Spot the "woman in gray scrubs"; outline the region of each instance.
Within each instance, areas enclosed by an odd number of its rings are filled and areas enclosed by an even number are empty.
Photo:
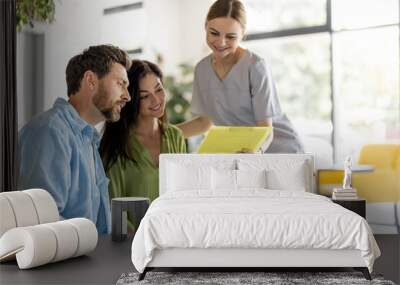
[[[241,48],[239,44],[244,35],[246,24],[246,14],[243,4],[238,0],[217,0],[211,7],[208,13],[206,21],[207,44],[211,48],[212,53],[200,61],[196,66],[195,71],[192,101],[191,105],[192,113],[198,116],[194,119],[178,125],[186,138],[206,132],[213,124],[223,126],[273,126],[273,141],[266,152],[277,153],[303,153],[303,147],[296,132],[287,117],[281,110],[271,72],[265,60],[248,50]]]

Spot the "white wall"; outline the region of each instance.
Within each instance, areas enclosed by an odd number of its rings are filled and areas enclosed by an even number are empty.
[[[196,63],[211,51],[206,44],[205,23],[206,16],[209,8],[214,1],[215,0],[180,0],[181,13],[180,17],[182,34],[181,39],[182,45],[184,49],[181,56],[181,61]]]
[[[161,54],[164,59],[163,69],[164,73],[168,73],[175,72],[176,66],[180,60],[180,56],[182,52],[182,47],[180,43],[180,27],[179,23],[180,7],[180,0],[173,0],[169,1],[161,0],[147,0],[143,3],[146,10],[146,24],[148,33],[145,48],[145,55],[147,60],[155,61],[157,54]]]
[[[65,70],[67,63],[70,58],[90,45],[99,44],[99,34],[97,31],[97,27],[102,15],[102,6],[92,4],[96,1],[63,0],[55,1],[56,5],[56,21],[50,25],[37,23],[33,30],[27,28],[25,31],[44,34],[44,95],[44,109],[51,107],[57,97],[66,97],[67,90],[65,80]]]

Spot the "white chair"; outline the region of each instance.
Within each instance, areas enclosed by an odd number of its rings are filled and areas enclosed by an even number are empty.
[[[16,259],[20,269],[26,269],[82,255],[91,251],[96,247],[98,239],[98,235],[96,227],[90,220],[83,218],[76,218],[67,220],[59,221],[59,215],[56,204],[52,197],[47,191],[40,189],[29,189],[31,190],[8,192],[0,193],[0,262]]]

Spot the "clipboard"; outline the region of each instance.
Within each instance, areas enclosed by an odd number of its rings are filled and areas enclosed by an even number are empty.
[[[197,153],[229,153],[252,152],[259,152],[260,150],[265,151],[271,143],[273,138],[273,127],[243,127],[221,126],[214,126],[209,131],[199,147]]]

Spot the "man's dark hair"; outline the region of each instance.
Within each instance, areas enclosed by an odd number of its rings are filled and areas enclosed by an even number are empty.
[[[68,97],[76,93],[80,90],[81,81],[85,72],[90,70],[96,74],[100,79],[109,73],[113,63],[118,63],[124,66],[128,70],[130,67],[130,60],[126,52],[117,47],[110,45],[99,45],[97,46],[91,46],[83,51],[84,52],[75,56],[70,59],[66,68],[66,79],[68,91]]]

